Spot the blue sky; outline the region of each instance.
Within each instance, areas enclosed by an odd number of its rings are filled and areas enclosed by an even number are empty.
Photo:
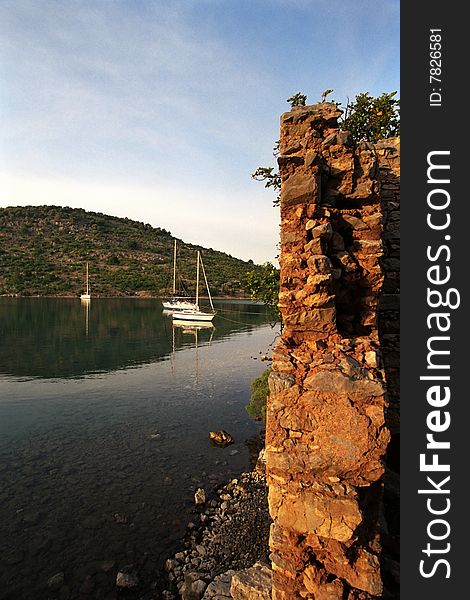
[[[399,89],[399,0],[46,0],[1,0],[0,5],[1,38],[0,45],[0,205],[56,204],[83,208],[143,221],[165,228],[186,241],[220,249],[238,257],[262,262],[274,259],[278,237],[278,210],[272,207],[273,193],[249,177],[258,165],[273,165],[272,144],[278,138],[279,115],[290,108],[285,99],[297,91],[307,94],[309,103],[319,101],[323,89],[334,88],[332,99],[343,102],[365,90],[374,95]]]

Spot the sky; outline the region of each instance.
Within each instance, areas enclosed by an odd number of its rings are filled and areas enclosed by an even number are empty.
[[[320,101],[324,89],[333,89],[330,99],[344,103],[366,90],[373,95],[399,90],[399,0],[148,0],[0,0],[0,207],[45,204],[77,207],[145,222],[166,229],[184,241],[213,248],[256,263],[272,261],[278,253],[279,210],[272,205],[275,194],[249,176],[259,166],[275,166],[271,148],[279,136],[279,115],[290,109],[286,99],[298,91],[308,95],[308,104]]]

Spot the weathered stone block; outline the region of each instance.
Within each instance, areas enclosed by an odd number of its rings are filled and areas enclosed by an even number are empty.
[[[313,237],[323,239],[327,241],[330,240],[333,234],[333,229],[331,224],[328,222],[316,226],[313,228],[312,233]]]
[[[305,241],[305,233],[298,229],[291,231],[281,231],[281,244],[295,243]]]
[[[303,572],[302,576],[304,585],[307,592],[311,593],[316,600],[343,600],[344,596],[344,587],[341,581],[337,579],[331,582],[328,582],[324,572],[314,565],[309,565]]]
[[[307,390],[311,390],[336,394],[355,395],[360,395],[364,397],[376,396],[382,396],[385,391],[381,382],[369,378],[354,379],[338,371],[317,371],[305,379],[304,386]]]
[[[269,376],[268,381],[269,388],[272,395],[275,396],[286,390],[292,389],[295,382],[294,378],[290,376],[285,375],[275,371],[272,371]]]
[[[359,509],[357,499],[344,497],[330,498],[318,494],[307,489],[297,488],[294,493],[282,493],[277,486],[271,486],[269,492],[269,503],[271,514],[280,526],[302,535],[314,534],[322,537],[334,539],[343,542],[351,540],[357,527],[362,520],[361,513]]]
[[[285,206],[290,206],[301,203],[314,202],[318,191],[318,187],[316,177],[304,172],[296,172],[286,180],[281,190],[281,204]]]
[[[322,240],[320,239],[313,239],[304,246],[304,251],[307,253],[312,253],[318,255],[319,255],[323,254],[324,250],[324,244]]]
[[[300,327],[307,328],[312,331],[323,332],[335,329],[335,308],[331,307],[332,308],[319,308],[303,310],[299,310],[294,313],[284,315],[284,324],[292,328],[300,326]]]
[[[331,260],[327,256],[323,255],[314,255],[309,258],[307,262],[311,272],[316,273],[329,273],[333,267]]]

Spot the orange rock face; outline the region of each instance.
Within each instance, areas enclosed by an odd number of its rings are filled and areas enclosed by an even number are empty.
[[[279,303],[284,325],[283,334],[274,351],[267,414],[266,453],[270,510],[273,521],[271,540],[274,600],[304,598],[320,600],[381,598],[379,515],[383,490],[384,460],[390,436],[387,417],[388,388],[379,329],[379,302],[390,279],[388,305],[396,292],[393,287],[395,261],[384,267],[393,250],[398,168],[398,140],[387,140],[376,147],[369,143],[353,144],[348,133],[339,130],[337,120],[341,113],[333,103],[294,108],[281,117],[280,159],[281,186],[281,285]],[[389,344],[396,349],[396,339],[385,323],[384,330]]]

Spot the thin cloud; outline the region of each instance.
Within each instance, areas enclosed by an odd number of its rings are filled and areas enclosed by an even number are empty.
[[[278,212],[270,206],[271,195],[255,189],[251,197],[251,210],[238,210],[242,199],[247,193],[239,190],[190,189],[179,185],[154,187],[114,185],[107,182],[83,181],[35,176],[24,177],[21,173],[0,175],[0,204],[4,206],[15,205],[39,205],[48,204],[81,208],[122,217],[129,217],[129,203],[133,205],[132,218],[169,230],[176,236],[186,241],[223,250],[237,257],[261,263],[273,259],[276,249],[278,226]],[[213,195],[213,209],[207,207],[207,195]],[[227,207],[224,211],[217,211],[216,202]],[[267,205],[270,212],[264,211]]]

